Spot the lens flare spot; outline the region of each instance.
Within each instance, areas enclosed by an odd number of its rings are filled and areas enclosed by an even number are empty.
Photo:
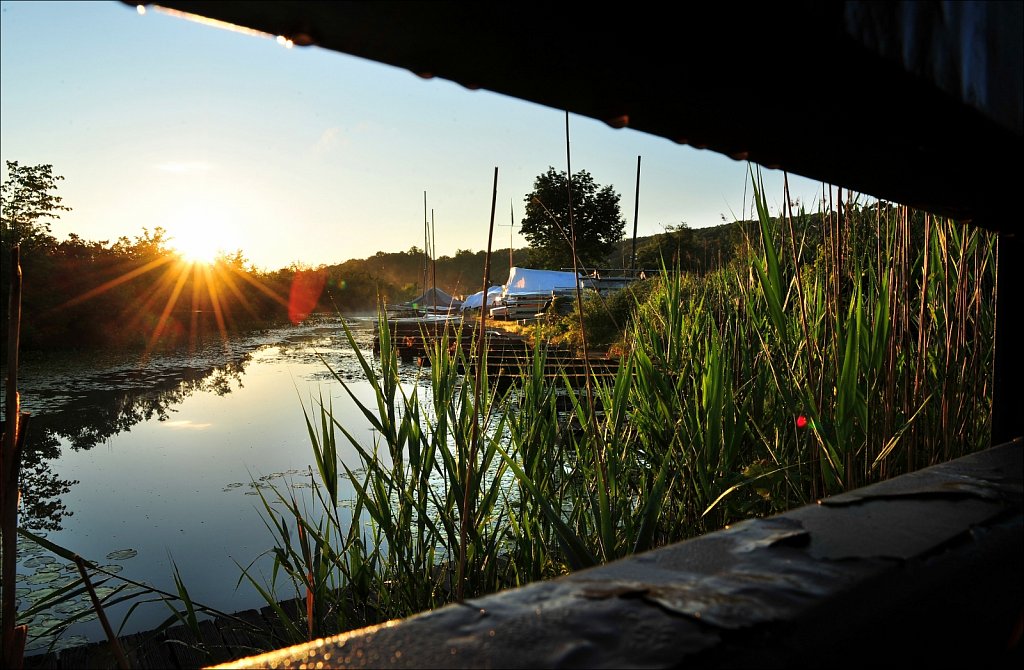
[[[290,290],[289,307],[289,318],[292,323],[297,325],[306,319],[315,308],[318,302],[326,281],[326,271],[303,271],[299,270],[294,276]]]

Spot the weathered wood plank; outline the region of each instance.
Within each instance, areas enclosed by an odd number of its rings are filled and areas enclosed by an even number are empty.
[[[304,626],[305,614],[305,601],[301,598],[295,598],[282,601],[279,604],[289,621],[293,622],[300,627]],[[288,638],[284,631],[284,627],[277,615],[270,606],[262,608],[261,612],[266,620],[270,622],[273,632],[283,640]]]
[[[107,641],[62,650],[59,655],[59,666],[62,668],[86,670],[109,670],[117,668],[117,663]]]
[[[54,652],[52,653],[36,654],[23,658],[23,668],[26,670],[59,670],[60,667],[59,662],[58,653]]]
[[[166,634],[166,641],[175,662],[175,666],[181,670],[190,670],[200,668],[210,664],[210,654],[203,645],[201,640],[186,626],[180,625],[167,629]]]
[[[253,655],[273,649],[274,647],[265,631],[267,624],[261,615],[255,610],[247,610],[233,615],[247,623],[242,623],[230,619],[220,618],[214,621],[225,643],[226,649],[230,656],[228,660]]]
[[[155,634],[150,632],[127,635],[119,639],[131,669],[144,670],[166,668],[173,666],[172,654],[166,645],[163,633]]]
[[[228,644],[223,637],[219,628],[213,620],[209,619],[203,619],[198,622],[201,636],[202,646],[206,651],[208,655],[207,665],[217,663],[221,663],[231,660],[235,657]]]

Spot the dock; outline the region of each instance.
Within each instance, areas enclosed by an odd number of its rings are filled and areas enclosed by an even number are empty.
[[[439,342],[445,344],[448,352],[459,365],[461,373],[474,373],[484,359],[488,381],[500,387],[507,387],[533,373],[536,346],[524,337],[499,329],[489,329],[486,347],[486,359],[480,356],[475,347],[477,332],[473,326],[456,321],[436,321],[417,319],[399,319],[388,322],[389,335],[398,357],[404,363],[415,363],[424,367],[431,365],[431,356]],[[619,363],[618,359],[601,356],[583,357],[569,347],[560,345],[545,345],[541,354],[543,365],[542,376],[553,384],[584,387],[587,378],[610,379],[617,374]],[[377,331],[374,338],[374,353],[380,355],[381,334]]]

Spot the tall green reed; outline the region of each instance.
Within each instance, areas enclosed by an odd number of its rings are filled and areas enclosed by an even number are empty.
[[[265,507],[276,537],[275,575],[287,575],[307,602],[306,617],[319,620],[292,628],[298,638],[404,616],[454,601],[453,562],[464,552],[466,598],[547,578],[701,534],[751,516],[765,515],[986,447],[989,439],[995,239],[985,233],[888,203],[865,204],[848,195],[816,213],[789,210],[770,216],[761,183],[753,176],[756,213],[731,264],[698,277],[667,267],[649,291],[637,292],[615,377],[593,377],[585,389],[550,382],[544,341],[535,340],[533,361],[512,389],[501,391],[487,383],[478,401],[461,372],[488,352],[452,349],[444,338],[432,348],[429,384],[404,390],[383,317],[379,363],[358,357],[375,397],[368,407],[338,378],[374,429],[377,441],[366,445],[334,418],[330,403],[317,402],[306,419],[320,479],[309,510],[282,495],[283,511]],[[338,513],[337,477],[347,477],[355,490],[347,515]],[[357,451],[357,467],[338,461],[339,435]],[[474,430],[479,430],[479,449],[472,449]]]
[[[129,624],[134,613],[144,606],[156,603],[164,605],[170,614],[139,641],[132,642],[142,648],[172,626],[182,625],[192,633],[193,642],[176,640],[176,644],[188,645],[198,655],[212,658],[223,644],[222,639],[208,639],[200,623],[199,617],[215,617],[248,637],[256,645],[250,648],[253,653],[274,649],[275,641],[270,632],[243,619],[196,601],[192,598],[177,566],[171,558],[174,592],[166,591],[117,573],[84,558],[72,551],[26,529],[18,528],[19,536],[78,567],[79,576],[68,580],[59,586],[47,589],[45,594],[17,613],[20,621],[29,621],[54,612],[72,612],[59,618],[46,616],[42,625],[29,628],[29,641],[52,640],[45,651],[52,651],[69,627],[76,623],[99,617],[121,668],[136,651],[135,647],[122,648],[123,640],[119,639]],[[117,605],[129,605],[115,631],[110,624],[106,613]],[[79,603],[85,597],[91,598],[91,608],[82,608]]]
[[[381,354],[379,368],[361,352],[347,324],[344,332],[374,393],[374,406],[364,404],[340,375],[333,376],[372,427],[376,441],[367,444],[334,418],[330,403],[319,402],[306,413],[306,423],[320,479],[313,484],[312,510],[292,497],[277,493],[278,510],[266,501],[264,511],[277,542],[273,555],[273,570],[269,583],[258,585],[268,602],[277,602],[277,587],[288,582],[308,603],[305,619],[311,611],[318,622],[289,626],[291,636],[302,639],[405,616],[452,601],[456,564],[464,543],[467,566],[462,587],[469,598],[508,584],[506,465],[496,456],[507,418],[493,409],[497,400],[488,388],[481,394],[478,408],[471,384],[462,384],[466,362],[457,360],[446,334],[432,347],[428,401],[422,400],[420,384],[407,389],[401,383],[395,350],[382,315],[379,324]],[[346,477],[356,493],[350,515],[337,513],[337,477]],[[359,465],[340,462],[336,456],[339,436],[355,450]],[[473,421],[481,421],[481,448],[472,449]],[[469,515],[469,534],[460,533],[462,516]],[[260,583],[249,566],[244,573],[254,584]],[[471,473],[467,498],[465,484],[466,471]],[[295,545],[293,534],[307,539]],[[467,468],[468,459],[475,458],[474,468]]]

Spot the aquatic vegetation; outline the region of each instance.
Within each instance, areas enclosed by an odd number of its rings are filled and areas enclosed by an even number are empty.
[[[950,221],[882,202],[865,205],[852,198],[814,214],[786,211],[773,218],[755,179],[758,218],[744,228],[745,237],[728,265],[697,275],[668,268],[628,306],[615,305],[625,331],[618,373],[611,379],[594,377],[586,390],[553,384],[543,373],[545,348],[538,336],[533,364],[513,388],[501,392],[485,383],[479,398],[472,391],[466,357],[488,352],[451,353],[443,340],[430,352],[429,391],[403,388],[395,350],[382,327],[379,361],[368,361],[348,335],[376,397],[368,404],[348,394],[375,429],[376,441],[366,445],[334,418],[331,401],[318,401],[304,412],[317,467],[308,497],[260,489],[268,527],[275,537],[273,574],[264,582],[243,571],[273,605],[286,587],[308,605],[303,612],[280,612],[290,643],[411,614],[455,601],[554,576],[708,532],[745,518],[769,514],[983,448],[989,445],[996,237]],[[337,458],[340,439],[357,449],[359,471]],[[354,498],[345,508],[336,482],[346,474],[355,488]]]
[[[745,235],[729,263],[698,275],[672,267],[608,304],[621,331],[618,373],[578,388],[545,375],[548,349],[539,323],[531,362],[513,387],[488,384],[485,365],[478,394],[470,374],[473,358],[489,355],[486,340],[464,352],[442,337],[428,353],[430,367],[402,365],[383,327],[379,357],[367,354],[367,338],[345,327],[348,347],[319,352],[316,339],[295,344],[323,363],[323,379],[339,384],[345,396],[316,398],[302,409],[315,469],[282,471],[223,486],[223,491],[258,497],[273,548],[241,569],[240,583],[251,584],[279,616],[279,631],[267,634],[268,648],[348,630],[577,570],[708,532],[745,518],[766,515],[989,446],[995,236],[886,202],[864,205],[852,199],[815,214],[786,211],[772,218],[757,187],[758,219],[741,226]],[[19,575],[19,597],[39,640],[58,645],[64,624],[95,615],[80,582],[68,591],[55,576],[77,570],[36,548],[18,551],[32,575]],[[216,612],[193,601],[176,573],[176,592],[141,595],[174,604],[167,622],[196,626],[200,617]],[[351,403],[373,428],[371,439],[337,417],[339,402]],[[107,603],[141,597],[114,581],[97,584]],[[373,389],[368,401],[352,387],[366,379]],[[584,318],[599,319],[600,302],[586,305]],[[109,553],[107,561],[130,559],[131,549]],[[103,565],[101,580],[113,580],[119,570]],[[362,375],[338,368],[340,361],[353,362]],[[262,575],[263,556],[272,566]]]

